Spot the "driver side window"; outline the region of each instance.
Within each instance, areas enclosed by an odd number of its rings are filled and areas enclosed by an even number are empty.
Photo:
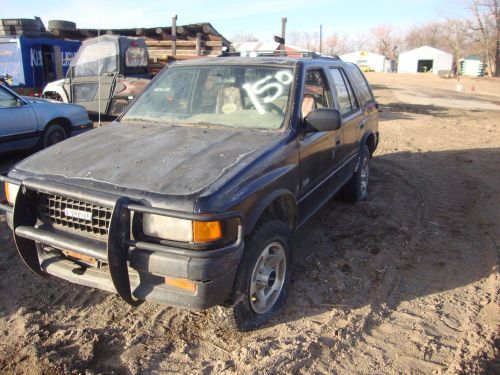
[[[304,118],[316,108],[327,108],[331,107],[331,96],[329,88],[322,69],[314,69],[306,72],[304,87],[304,92],[301,105],[302,113],[302,118]]]
[[[1,88],[0,89],[0,108],[6,108],[17,107],[17,98],[5,90]]]

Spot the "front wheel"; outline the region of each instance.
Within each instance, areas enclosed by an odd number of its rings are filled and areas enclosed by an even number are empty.
[[[65,130],[62,126],[56,124],[52,124],[46,128],[42,138],[41,143],[42,148],[46,148],[51,146],[64,140],[67,138],[67,134]]]
[[[219,328],[244,331],[256,328],[271,318],[276,311],[283,305],[286,300],[291,273],[291,235],[290,230],[286,224],[278,220],[273,220],[262,223],[246,240],[246,248],[240,264],[233,289],[234,304],[230,307],[216,307],[212,313],[212,318]]]

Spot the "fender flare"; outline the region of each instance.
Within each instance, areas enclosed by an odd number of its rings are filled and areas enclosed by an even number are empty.
[[[367,142],[369,136],[373,136],[374,138],[374,148],[376,148],[377,142],[377,138],[374,133],[370,130],[366,132],[361,139],[359,149],[360,152],[361,150],[361,149]],[[372,154],[374,150],[370,150],[370,151]]]
[[[245,227],[245,235],[247,235],[253,231],[258,221],[267,208],[275,201],[280,198],[284,197],[288,199],[291,199],[294,204],[294,209],[295,221],[297,218],[297,203],[295,197],[289,190],[283,188],[274,191],[258,203],[255,207],[250,210],[245,219],[246,224]]]

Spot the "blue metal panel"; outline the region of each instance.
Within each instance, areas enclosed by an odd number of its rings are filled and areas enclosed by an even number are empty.
[[[52,53],[52,63],[55,68],[54,50],[54,46],[59,46],[62,56],[63,74],[65,75],[69,68],[71,60],[79,49],[80,43],[79,41],[57,39],[37,37],[30,37],[21,36],[8,38],[12,40],[16,40],[16,43],[2,44],[4,46],[0,50],[0,70],[2,65],[1,62],[4,54],[9,56],[9,63],[4,65],[13,72],[8,71],[4,72],[14,76],[14,86],[29,88],[43,88],[48,82],[46,81],[42,51],[42,46],[48,46],[48,51]],[[1,51],[8,51],[4,53]]]
[[[20,43],[19,39],[15,38],[10,38],[0,38],[0,75],[4,75],[8,74],[13,77],[13,86],[25,85],[25,79],[21,56]]]

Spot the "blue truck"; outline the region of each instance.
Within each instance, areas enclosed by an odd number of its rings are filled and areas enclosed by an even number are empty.
[[[12,88],[20,94],[25,95],[40,96],[43,89],[47,83],[63,78],[70,66],[70,62],[80,47],[80,41],[45,37],[31,37],[21,35],[17,36],[12,36],[0,37],[0,76],[4,76],[8,75],[12,77]]]

